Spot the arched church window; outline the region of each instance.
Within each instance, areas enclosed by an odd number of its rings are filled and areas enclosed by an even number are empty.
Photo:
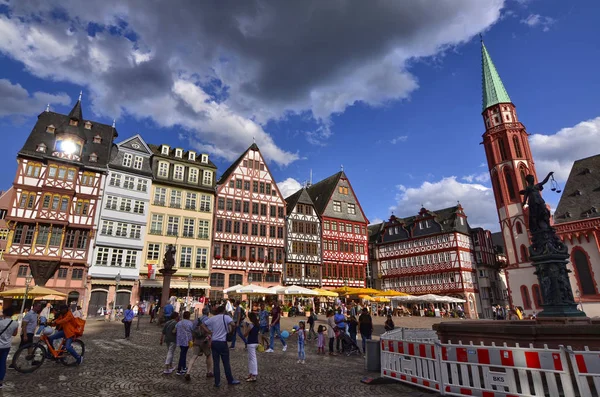
[[[516,225],[516,230],[517,234],[522,234],[523,232],[522,226],[520,222],[517,222]]]
[[[520,248],[521,263],[522,262],[527,262],[528,260],[528,256],[527,249],[525,245],[521,245]]]
[[[522,184],[522,185],[524,189],[527,185],[527,182],[525,178],[526,176],[526,172],[524,168],[522,166],[519,171]]]
[[[513,182],[510,168],[505,166],[504,170],[504,174],[507,187],[508,194],[510,199],[513,200],[516,198],[514,183]]]
[[[526,310],[531,310],[531,300],[527,286],[523,285],[520,288],[521,296],[522,294],[523,308]]]
[[[501,188],[501,186],[499,182],[499,178],[497,173],[494,173],[492,179],[493,189],[496,195],[496,198],[499,203],[502,204],[504,203]]]
[[[520,144],[519,140],[517,136],[514,136],[513,139],[513,143],[515,150],[516,157],[520,158],[522,157],[522,153]]]
[[[507,159],[506,149],[505,146],[503,138],[502,140],[501,138],[498,142],[500,154],[501,156],[501,160],[504,161]]]
[[[575,249],[572,253],[572,261],[577,272],[577,276],[579,280],[579,284],[581,288],[581,295],[592,295],[597,294],[596,288],[594,284],[594,279],[593,279],[588,258],[585,252],[581,249]]]
[[[538,309],[542,308],[543,301],[542,298],[540,288],[538,284],[534,284],[532,287],[532,290],[534,302],[536,309]]]

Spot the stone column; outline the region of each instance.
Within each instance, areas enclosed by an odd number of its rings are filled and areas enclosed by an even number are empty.
[[[163,282],[161,298],[161,309],[169,303],[170,293],[170,287],[171,279],[172,275],[176,272],[176,269],[167,269],[163,268],[158,271],[163,275]]]

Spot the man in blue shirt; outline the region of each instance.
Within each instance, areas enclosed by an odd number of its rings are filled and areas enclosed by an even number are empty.
[[[347,332],[347,327],[346,318],[344,314],[342,314],[342,309],[338,308],[337,312],[334,316],[334,321],[337,326],[340,330],[340,332],[348,333]],[[336,347],[339,353],[340,351],[341,353],[340,344],[340,338],[337,338]]]
[[[164,306],[163,311],[163,322],[165,322],[169,320],[171,316],[171,315],[174,311],[174,307],[170,300],[168,304]]]

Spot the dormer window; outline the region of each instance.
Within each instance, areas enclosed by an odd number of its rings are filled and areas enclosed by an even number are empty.
[[[36,149],[36,153],[37,152],[45,153],[47,148],[45,144],[44,143],[40,143],[42,144],[37,145]]]
[[[189,151],[188,156],[188,160],[193,161],[197,160],[196,159],[196,153],[192,151]]]
[[[98,157],[96,153],[92,153],[91,155],[90,153],[89,160],[91,162],[96,162],[98,161]]]
[[[568,210],[565,214],[566,219],[567,218],[571,218],[571,214]]]
[[[201,158],[201,162],[205,164],[209,163],[208,162],[208,155],[204,154],[202,154]]]
[[[580,190],[576,190],[574,193],[575,196],[579,196],[582,195],[582,191]]]
[[[169,153],[170,147],[167,145],[162,145],[161,150],[161,154],[164,155],[168,155]]]
[[[597,213],[597,208],[594,206],[592,206],[590,210],[591,213]]]
[[[76,126],[78,125],[78,121],[75,119],[70,119],[69,124],[71,126]]]
[[[90,130],[91,130],[92,126],[92,123],[90,121],[86,121],[84,125],[85,129]]]
[[[100,135],[95,135],[93,139],[93,143],[97,143],[96,144],[102,143],[102,139]]]
[[[175,157],[179,158],[183,158],[182,157],[183,150],[181,149],[175,149]]]
[[[54,133],[55,131],[55,126],[51,124],[52,125],[47,126],[46,131],[46,132],[50,133]]]

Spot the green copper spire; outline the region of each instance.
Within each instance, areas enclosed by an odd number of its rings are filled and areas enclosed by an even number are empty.
[[[482,74],[483,96],[483,110],[484,110],[493,105],[501,103],[512,103],[487,50],[482,39],[481,43],[482,55]]]

